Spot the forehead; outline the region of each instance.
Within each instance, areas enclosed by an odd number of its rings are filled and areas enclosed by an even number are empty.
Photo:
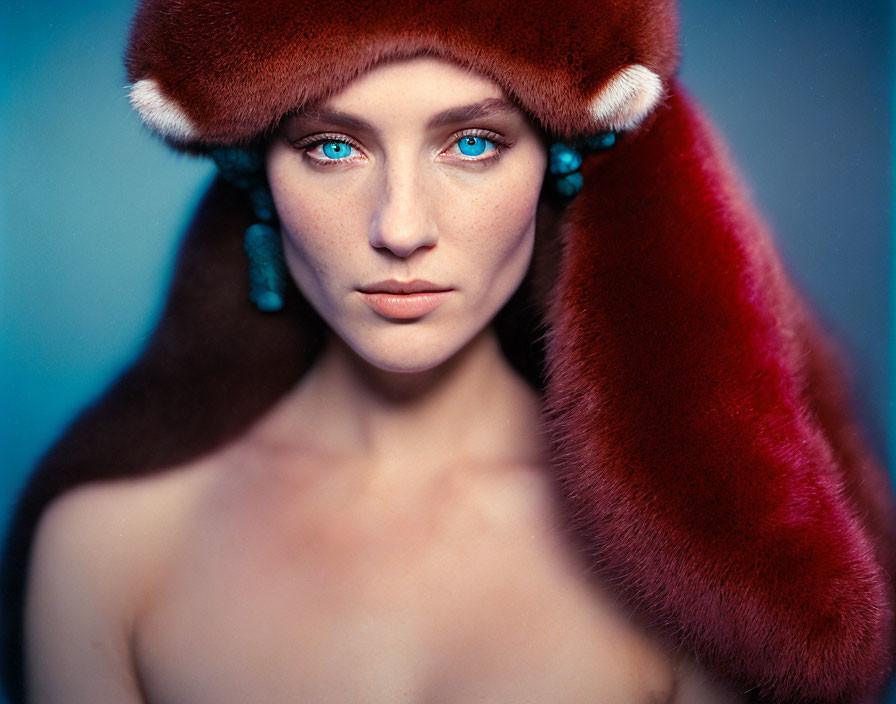
[[[400,100],[425,95],[435,96],[444,91],[487,97],[503,96],[503,91],[495,81],[483,75],[461,67],[447,60],[432,56],[418,56],[407,59],[384,62],[363,73],[349,83],[343,90],[331,97],[331,101],[350,101],[377,94]]]
[[[304,109],[295,118],[305,121],[338,121],[349,127],[362,129],[373,124],[414,124],[430,129],[465,120],[484,117],[523,118],[523,112],[505,97],[503,90],[494,81],[477,73],[465,70],[447,61],[432,57],[421,57],[382,64],[356,78],[342,90],[326,99]]]

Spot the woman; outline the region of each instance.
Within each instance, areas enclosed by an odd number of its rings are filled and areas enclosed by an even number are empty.
[[[128,54],[135,101],[147,123],[184,149],[259,143],[293,289],[279,290],[278,257],[265,254],[267,227],[253,223],[249,199],[223,183],[212,189],[187,245],[165,319],[145,357],[49,457],[24,502],[7,561],[26,560],[35,523],[26,613],[28,683],[35,701],[395,700],[600,701],[721,701],[735,692],[772,700],[858,701],[879,685],[888,665],[892,515],[883,479],[845,419],[828,354],[754,218],[737,193],[701,117],[675,82],[672,10],[666,3],[581,7],[466,8],[475,37],[458,28],[456,7],[366,7],[347,27],[290,7],[238,8],[230,16],[200,4],[144,3]],[[253,297],[265,309],[287,302],[287,312],[266,318],[246,307],[233,256],[247,224]],[[272,218],[250,156],[241,171],[226,152],[217,155],[230,180],[248,188],[257,219]],[[545,149],[541,132],[577,146]],[[571,20],[589,28],[586,44]]]

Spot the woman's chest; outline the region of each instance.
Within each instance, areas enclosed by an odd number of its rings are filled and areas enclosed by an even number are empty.
[[[587,704],[661,701],[672,685],[672,667],[666,655],[614,606],[611,597],[585,581],[546,516],[476,503],[433,511],[383,512],[355,506],[327,515],[310,506],[298,515],[234,515],[203,527],[187,540],[136,626],[134,641],[137,667],[149,704],[227,704],[231,702],[407,702],[452,704],[473,701]]]

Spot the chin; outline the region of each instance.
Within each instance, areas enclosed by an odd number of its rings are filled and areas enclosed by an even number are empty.
[[[410,375],[426,373],[435,369],[448,360],[448,358],[405,359],[379,358],[372,358],[366,357],[363,359],[380,371],[395,374],[403,374]]]
[[[374,335],[362,340],[341,336],[343,341],[353,353],[380,371],[404,374],[411,374],[427,372],[435,369],[450,361],[476,337],[477,330],[470,331],[470,335],[448,339],[442,334],[434,334],[419,327],[419,323],[413,323],[398,326],[386,335]]]

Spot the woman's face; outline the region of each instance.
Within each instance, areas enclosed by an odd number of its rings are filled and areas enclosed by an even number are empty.
[[[366,73],[329,100],[285,121],[268,148],[266,164],[270,186],[280,220],[286,263],[300,290],[336,334],[357,354],[380,369],[409,372],[428,370],[449,359],[486,326],[518,287],[527,270],[533,248],[536,209],[546,164],[546,151],[536,131],[493,81],[429,57],[387,64]]]

